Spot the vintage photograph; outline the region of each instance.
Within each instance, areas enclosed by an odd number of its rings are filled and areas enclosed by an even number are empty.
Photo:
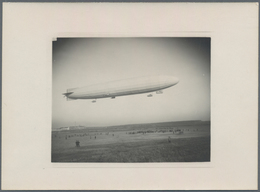
[[[210,57],[211,39],[202,37],[151,37],[107,38],[57,38],[52,44],[52,118],[51,161],[54,163],[58,162],[123,163],[185,162],[210,162],[211,151],[210,138]]]
[[[2,6],[3,33],[2,40],[2,131],[1,186],[3,190],[204,190],[258,190],[258,184],[259,72],[259,3],[254,2],[242,3],[153,3],[86,3],[16,3],[4,2]]]

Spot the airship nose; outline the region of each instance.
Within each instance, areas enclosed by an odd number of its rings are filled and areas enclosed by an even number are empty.
[[[179,83],[179,78],[175,77],[177,78],[175,78],[176,84]]]
[[[178,83],[179,82],[179,78],[175,77],[171,77],[170,82],[170,83],[174,85]]]

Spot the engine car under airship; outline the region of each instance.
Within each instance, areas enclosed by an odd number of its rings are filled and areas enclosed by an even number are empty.
[[[93,102],[100,98],[110,98],[114,99],[115,97],[122,96],[138,94],[149,93],[154,92],[158,93],[162,93],[162,90],[170,87],[176,85],[179,81],[178,77],[168,76],[152,76],[148,77],[144,77],[134,78],[122,80],[113,81],[105,83],[92,85],[78,88],[67,89],[67,93],[62,94],[67,97],[67,100],[86,99],[94,99]],[[148,97],[152,97],[152,94],[149,94]]]

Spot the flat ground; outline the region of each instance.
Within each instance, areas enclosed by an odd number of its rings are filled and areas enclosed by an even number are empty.
[[[52,132],[52,162],[129,162],[127,163],[136,162],[205,162],[210,161],[210,128],[209,124],[204,124],[200,125],[184,126],[163,128],[161,127],[129,128],[126,130],[120,127],[115,129],[104,128],[95,130],[81,129],[83,130],[59,131]],[[76,143],[77,139],[80,143],[80,147],[76,147]],[[174,132],[177,130],[180,130],[184,133]]]

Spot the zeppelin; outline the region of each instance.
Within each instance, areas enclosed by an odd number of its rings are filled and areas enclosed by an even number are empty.
[[[78,88],[67,89],[67,92],[62,94],[69,100],[84,99],[92,99],[92,102],[96,102],[96,99],[103,98],[110,98],[114,99],[115,97],[122,96],[138,94],[151,93],[146,96],[152,97],[152,92],[156,92],[157,94],[161,94],[163,89],[165,89],[175,85],[180,81],[177,77],[169,76],[149,76],[151,77],[146,77],[134,78],[122,80],[113,81],[105,83],[92,85],[84,87]]]

